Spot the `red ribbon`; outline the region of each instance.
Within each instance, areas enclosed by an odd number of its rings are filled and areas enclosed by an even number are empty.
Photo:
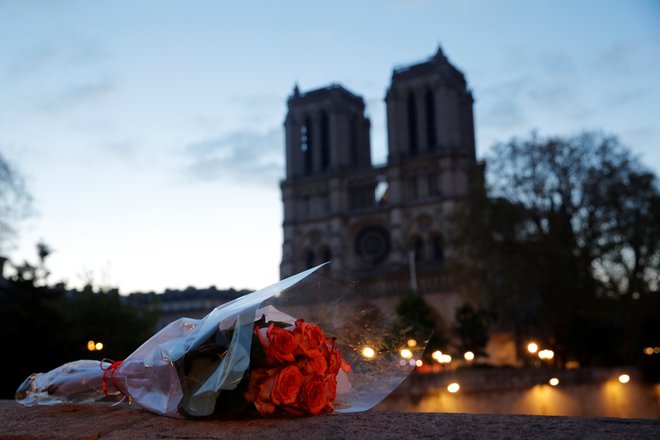
[[[111,384],[121,393],[123,394],[117,385],[114,376],[117,368],[121,365],[123,361],[113,361],[109,359],[103,359],[100,364],[100,368],[104,371],[102,381],[102,385],[104,394],[108,397],[108,391],[107,380],[109,375]],[[103,367],[105,363],[111,363],[111,365],[107,367]]]

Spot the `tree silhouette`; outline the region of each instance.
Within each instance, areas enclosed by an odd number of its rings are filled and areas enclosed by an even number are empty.
[[[68,290],[62,285],[51,287],[47,285],[46,259],[49,252],[47,245],[39,244],[38,249],[40,261],[37,265],[25,264],[17,268],[17,274],[6,283],[0,284],[0,345],[3,351],[3,361],[0,365],[0,398],[11,399],[20,384],[29,374],[48,371],[64,363],[80,359],[95,359],[110,358],[122,360],[153,334],[156,317],[155,312],[135,309],[122,299],[116,290],[106,292],[95,291],[91,285],[83,291]],[[104,350],[91,352],[86,348],[89,340],[104,343]]]
[[[7,250],[7,246],[16,233],[15,224],[28,215],[31,203],[31,197],[26,187],[22,177],[11,163],[0,153],[0,255]]]
[[[633,359],[642,352],[640,323],[651,310],[657,309],[660,267],[660,193],[656,176],[642,165],[616,138],[594,133],[584,133],[570,138],[542,138],[534,134],[526,139],[515,139],[496,146],[481,167],[474,170],[476,183],[453,221],[454,271],[458,287],[469,296],[496,311],[500,323],[513,331],[521,347],[524,338],[534,337],[553,347],[561,361],[569,357],[584,363],[609,363]]]
[[[486,349],[489,340],[488,331],[488,325],[491,317],[484,310],[476,309],[471,305],[466,303],[455,311],[455,317],[456,324],[453,330],[458,339],[457,344],[458,353],[463,353],[470,351],[479,356],[487,356]]]

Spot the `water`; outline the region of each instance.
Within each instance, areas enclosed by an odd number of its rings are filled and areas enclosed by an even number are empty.
[[[561,381],[555,388],[546,383],[519,387],[493,388],[485,390],[478,387],[464,387],[455,393],[450,393],[446,387],[449,380],[461,383],[460,376],[455,375],[447,380],[436,380],[438,386],[426,386],[424,393],[418,393],[420,387],[405,385],[379,405],[376,409],[400,411],[499,414],[520,414],[601,417],[660,419],[660,384],[652,385],[632,380],[626,384],[619,383],[616,377],[593,383],[569,383],[564,385]]]

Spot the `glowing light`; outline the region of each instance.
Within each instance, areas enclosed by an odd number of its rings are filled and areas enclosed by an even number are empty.
[[[452,361],[452,357],[450,355],[446,354],[442,354],[440,357],[439,362],[442,363],[449,363]]]
[[[537,353],[537,352],[539,348],[537,344],[533,342],[532,342],[527,345],[527,349],[529,353],[533,354]]]
[[[575,369],[580,368],[580,366],[579,362],[575,361],[567,361],[565,366],[566,366],[567,369]]]
[[[402,349],[400,352],[400,356],[405,359],[411,359],[413,355],[411,351],[408,349]]]
[[[647,355],[653,355],[654,353],[654,348],[652,347],[645,347],[643,350],[644,354]]]
[[[474,360],[475,356],[473,352],[469,351],[468,351],[464,353],[464,357],[466,361],[470,362],[470,361]]]
[[[95,345],[95,349],[98,351],[102,350],[104,346],[103,343],[99,342],[98,341]]]
[[[538,352],[538,357],[543,360],[550,360],[554,358],[554,353],[552,350],[546,349]]]
[[[447,390],[451,393],[455,393],[459,391],[460,390],[460,386],[459,384],[454,382],[455,383],[452,383],[447,386]]]
[[[402,359],[402,360],[399,361],[400,366],[404,367],[405,366],[407,365],[407,361],[406,361]]]
[[[660,347],[654,347],[653,351],[654,351],[655,354],[660,354]]]
[[[432,353],[432,358],[439,362],[440,362],[441,356],[442,356],[442,352],[439,350],[437,350]]]
[[[414,359],[410,359],[408,362],[410,366],[414,366],[412,367],[416,366],[416,361]]]
[[[627,374],[622,374],[618,377],[618,381],[623,384],[625,384],[629,382],[630,380],[630,376]]]
[[[94,351],[96,349],[95,346],[95,342],[92,340],[91,340],[87,342],[87,347],[88,351]]]
[[[367,346],[363,348],[361,352],[362,356],[368,359],[371,359],[375,357],[376,353],[374,349],[368,346]]]
[[[549,380],[549,384],[554,387],[555,385],[556,387],[559,383],[559,379],[555,377],[554,377]]]
[[[417,359],[419,360],[416,360],[415,364],[418,368],[419,367],[423,366],[423,361],[421,359]]]
[[[417,341],[413,339],[409,339],[407,342],[408,347],[416,347],[417,343]]]

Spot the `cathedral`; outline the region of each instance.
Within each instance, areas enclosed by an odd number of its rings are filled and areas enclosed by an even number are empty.
[[[377,167],[371,163],[370,122],[365,115],[364,99],[338,84],[303,92],[296,86],[289,98],[285,126],[286,175],[281,185],[284,210],[282,259],[279,274],[284,278],[325,261],[332,260],[333,275],[357,281],[356,288],[369,295],[383,296],[415,291],[430,295],[448,290],[445,261],[452,256],[445,247],[448,219],[457,200],[467,192],[470,171],[476,160],[472,96],[462,72],[451,64],[439,48],[436,54],[423,62],[394,69],[386,95],[388,152],[386,164]]]

